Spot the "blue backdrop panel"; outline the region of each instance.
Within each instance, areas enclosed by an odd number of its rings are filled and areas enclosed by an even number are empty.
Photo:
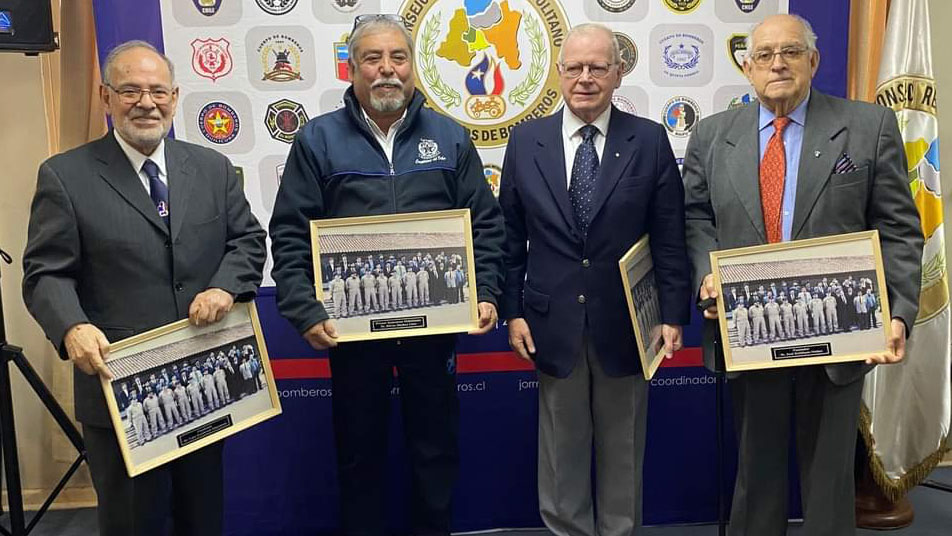
[[[226,445],[226,517],[228,534],[316,534],[333,532],[337,525],[337,495],[331,415],[330,381],[326,376],[326,366],[311,367],[322,356],[311,350],[276,311],[273,289],[263,289],[257,303],[270,354],[278,371],[284,413],[279,417],[229,439]],[[498,330],[483,338],[460,336],[461,467],[454,514],[454,531],[466,531],[500,527],[542,526],[537,512],[536,465],[537,388],[533,371],[464,371],[465,359],[508,349],[504,330]],[[644,508],[646,524],[709,522],[716,519],[714,377],[697,364],[700,319],[696,316],[685,335],[689,358],[675,360],[696,366],[663,367],[651,384],[644,482]],[[849,0],[790,0],[790,10],[812,21],[823,57],[814,85],[823,92],[845,96],[849,8]],[[94,0],[100,61],[115,44],[132,39],[143,39],[163,49],[161,18],[157,0]],[[390,518],[395,527],[405,526],[404,510],[408,476],[402,449],[398,403],[394,403],[391,430]],[[726,476],[728,493],[732,487],[735,453],[728,401],[724,431],[728,442]],[[798,513],[797,493],[791,493],[792,515]],[[287,374],[288,370],[305,370],[305,374]],[[303,369],[285,366],[307,363]]]

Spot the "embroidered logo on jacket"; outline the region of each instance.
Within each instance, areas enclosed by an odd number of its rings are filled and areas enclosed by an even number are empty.
[[[446,159],[440,152],[438,145],[435,141],[421,137],[418,147],[418,157],[415,163],[418,164],[426,164],[438,161],[445,161]]]

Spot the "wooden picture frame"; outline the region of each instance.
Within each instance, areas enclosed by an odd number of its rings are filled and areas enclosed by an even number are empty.
[[[619,267],[626,296],[629,314],[636,339],[645,379],[650,381],[665,358],[660,301],[654,277],[653,262],[651,255],[649,238],[646,234],[632,246],[619,261]]]
[[[478,319],[471,217],[469,209],[316,220],[311,221],[312,257],[316,296],[336,324],[339,342],[408,337],[473,331],[478,327]],[[369,294],[366,285],[373,285]]]
[[[281,407],[256,309],[253,303],[239,303],[220,322],[204,327],[195,327],[185,319],[112,344],[106,365],[114,377],[113,381],[100,378],[105,399],[129,476],[134,477],[280,414]]]
[[[727,372],[798,366],[863,361],[870,355],[886,352],[891,329],[889,307],[878,230],[711,252],[710,257],[715,288],[719,290],[717,301],[719,327]]]

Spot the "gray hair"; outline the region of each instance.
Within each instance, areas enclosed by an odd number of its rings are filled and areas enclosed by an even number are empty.
[[[817,42],[817,36],[813,29],[811,24],[804,18],[795,14],[789,14],[788,16],[792,17],[801,24],[803,31],[804,43],[809,51],[818,51],[816,44]],[[749,57],[754,48],[753,37],[755,32],[765,21],[766,19],[755,24],[750,30],[745,39],[745,60]]]
[[[348,61],[356,66],[356,60],[357,44],[365,35],[377,33],[382,31],[395,30],[401,33],[405,39],[412,59],[414,48],[413,39],[405,24],[397,20],[385,17],[377,17],[358,25],[353,31],[348,40]]]
[[[566,35],[563,41],[563,46],[559,49],[558,63],[562,64],[564,57],[564,46],[570,38],[576,35],[589,35],[599,32],[603,33],[610,37],[611,45],[611,63],[616,64],[621,64],[621,52],[620,45],[613,31],[605,25],[596,23],[582,23],[571,28]]]
[[[171,81],[174,87],[175,76],[174,65],[168,57],[151,44],[142,40],[131,40],[120,44],[113,48],[106,57],[102,70],[102,79],[104,85],[111,85],[110,73],[115,63],[118,56],[131,49],[142,48],[149,50],[159,56],[165,63],[170,71]]]

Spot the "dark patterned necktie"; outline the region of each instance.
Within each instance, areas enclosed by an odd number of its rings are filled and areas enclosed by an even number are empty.
[[[155,205],[159,215],[168,227],[170,223],[169,218],[169,196],[168,187],[159,178],[159,173],[158,166],[151,160],[146,160],[142,167],[149,179],[150,191],[150,195]]]
[[[591,219],[591,213],[595,189],[595,182],[599,165],[599,161],[593,140],[598,131],[594,125],[585,125],[579,131],[582,138],[582,143],[578,148],[574,159],[569,190],[570,198],[576,223],[583,235],[586,236]]]

